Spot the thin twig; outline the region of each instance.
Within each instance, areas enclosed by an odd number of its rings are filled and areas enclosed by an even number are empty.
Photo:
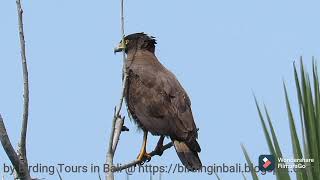
[[[116,108],[115,106],[113,121],[112,119],[112,124],[110,136],[108,147],[107,157],[106,158],[106,163],[110,166],[108,167],[112,167],[113,163],[113,155],[114,157],[112,147],[114,136],[115,126],[117,117],[116,116]],[[109,169],[107,174],[106,175],[106,180],[111,179],[109,180],[113,180],[113,174],[111,174],[111,169]]]
[[[21,162],[12,145],[8,136],[1,114],[0,115],[0,140],[2,145],[4,149],[19,177],[19,178],[27,180],[31,179],[28,170],[27,170],[25,165]]]
[[[60,180],[62,180],[62,177],[57,167],[56,170]]]
[[[118,118],[116,121],[115,129],[114,133],[114,137],[112,146],[112,150],[113,154],[115,153],[120,137],[121,131],[122,133],[122,128],[124,123],[124,119],[126,118],[122,117],[124,118]]]
[[[125,43],[124,40],[125,36],[124,19],[124,0],[121,0],[121,29],[122,41],[123,45]],[[125,51],[121,52],[123,53],[123,73],[125,76],[126,72],[125,64],[126,60]],[[125,78],[124,79],[125,81]]]
[[[114,116],[112,122],[112,127],[110,137],[108,150],[107,155],[107,164],[109,165],[109,169],[106,175],[106,180],[114,180],[114,175],[112,169],[113,165],[113,161],[114,155],[119,139],[120,136],[124,118],[121,117],[120,114],[122,106],[124,99],[125,92],[127,79],[127,75],[125,65],[126,60],[125,53],[124,51],[123,54],[123,60],[122,79],[123,79],[122,86],[122,90],[120,100],[118,107],[115,108],[115,111]],[[124,41],[124,0],[121,0],[121,26],[122,40],[122,44]],[[116,123],[117,119],[123,121],[119,123]]]
[[[19,152],[21,157],[19,158],[23,159],[25,165],[28,166],[28,163],[26,153],[26,139],[28,122],[29,106],[29,91],[28,74],[28,70],[26,58],[25,43],[24,35],[23,22],[23,11],[20,0],[16,0],[18,16],[19,32],[20,41],[21,55],[23,74],[24,91],[23,98],[24,99],[23,106],[23,118],[22,123],[21,136],[19,146]]]
[[[98,172],[98,176],[99,180],[102,180],[99,170]]]
[[[24,92],[23,96],[24,100],[23,105],[23,116],[22,123],[21,136],[19,145],[18,154],[15,151],[11,143],[6,130],[6,129],[2,118],[0,114],[0,139],[3,147],[13,166],[15,170],[15,179],[27,180],[31,180],[31,178],[28,170],[28,166],[26,152],[26,139],[28,119],[29,101],[29,94],[28,75],[28,71],[26,59],[25,48],[24,32],[23,27],[23,12],[20,0],[16,0],[18,19],[19,33],[21,53],[21,59],[23,72]]]
[[[141,160],[135,160],[127,164],[117,167],[114,168],[113,171],[116,172],[129,168],[133,166],[139,165],[143,163],[143,161]],[[173,145],[173,143],[171,142],[167,144],[162,147],[161,151],[164,151],[172,147]],[[158,151],[152,151],[149,155],[152,157],[156,155],[158,155]]]

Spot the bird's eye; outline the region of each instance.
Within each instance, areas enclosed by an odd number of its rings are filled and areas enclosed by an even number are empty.
[[[129,40],[125,40],[125,44],[126,46],[129,42]]]

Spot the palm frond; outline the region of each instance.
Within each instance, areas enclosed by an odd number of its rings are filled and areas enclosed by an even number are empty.
[[[295,63],[293,64],[294,72],[294,76],[297,94],[300,123],[301,123],[301,130],[302,138],[299,138],[296,126],[297,121],[292,110],[292,107],[290,103],[289,96],[285,83],[283,85],[284,89],[285,101],[288,117],[290,130],[293,155],[294,159],[313,159],[315,162],[300,162],[295,164],[305,165],[306,169],[299,169],[295,171],[297,180],[316,180],[320,179],[320,112],[320,94],[318,70],[314,58],[312,62],[312,74],[311,76],[306,72],[301,57],[300,62],[300,78]],[[270,153],[275,156],[276,160],[283,157],[276,133],[266,106],[264,106],[265,116],[263,114],[255,96],[254,98],[256,106],[262,126],[262,127]],[[276,177],[280,180],[289,180],[290,177],[287,169],[277,169],[276,165]],[[251,162],[247,153],[243,146],[242,146],[247,162]],[[251,175],[253,179],[257,178],[255,173]],[[267,128],[265,119],[267,120],[268,126]]]

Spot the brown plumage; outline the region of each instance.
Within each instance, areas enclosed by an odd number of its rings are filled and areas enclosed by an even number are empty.
[[[174,146],[181,161],[189,170],[195,170],[202,167],[198,154],[201,150],[197,141],[198,131],[194,121],[191,109],[191,103],[187,94],[173,73],[166,69],[158,60],[154,53],[156,42],[154,38],[142,33],[136,33],[126,36],[124,39],[125,48],[120,50],[125,50],[127,57],[126,68],[128,76],[126,91],[125,96],[127,105],[129,112],[140,128],[154,135],[160,135],[170,137],[174,144]]]

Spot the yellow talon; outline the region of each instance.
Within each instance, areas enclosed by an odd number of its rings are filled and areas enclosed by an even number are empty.
[[[143,142],[140,152],[137,158],[138,161],[142,161],[143,162],[148,161],[148,163],[151,159],[151,155],[150,154],[146,152],[147,140],[147,136],[148,132],[146,131],[144,131]]]

